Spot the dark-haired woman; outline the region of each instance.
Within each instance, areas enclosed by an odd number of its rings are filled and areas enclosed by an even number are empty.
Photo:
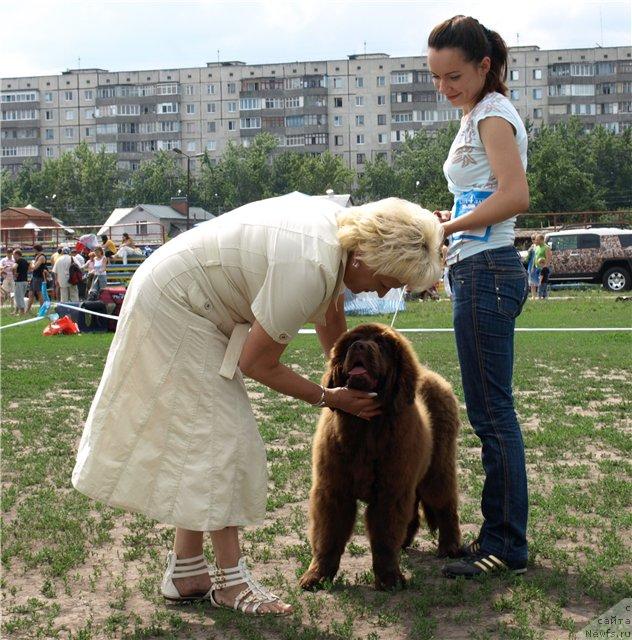
[[[445,576],[470,578],[500,571],[525,572],[527,561],[526,533],[528,506],[524,445],[514,408],[512,389],[515,320],[521,310],[528,293],[527,276],[514,245],[515,215],[528,209],[529,195],[525,173],[527,158],[527,133],[518,113],[506,96],[507,48],[500,35],[487,29],[472,17],[456,16],[435,27],[428,39],[428,62],[436,89],[464,113],[444,167],[449,189],[454,196],[454,206],[450,212],[434,212],[442,216],[445,236],[450,240],[447,256],[453,295],[453,321],[468,417],[482,444],[482,459],[485,475],[481,506],[484,520],[478,538],[463,549],[463,558],[446,564],[443,570]]]

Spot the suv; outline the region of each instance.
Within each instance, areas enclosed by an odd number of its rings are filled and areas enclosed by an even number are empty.
[[[552,250],[552,254],[550,282],[553,284],[567,282],[582,282],[601,283],[607,291],[620,292],[632,288],[632,230],[619,228],[600,228],[594,227],[563,230],[546,234],[545,240]]]

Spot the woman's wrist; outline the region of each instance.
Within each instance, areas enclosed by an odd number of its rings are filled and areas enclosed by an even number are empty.
[[[322,385],[318,385],[320,389],[320,395],[316,401],[311,403],[310,404],[315,407],[323,407],[327,406],[326,397],[326,390],[324,386]]]

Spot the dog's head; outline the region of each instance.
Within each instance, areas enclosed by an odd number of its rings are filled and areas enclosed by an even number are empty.
[[[405,405],[413,403],[420,374],[418,361],[410,343],[402,335],[385,325],[373,323],[361,325],[343,334],[333,347],[328,368],[323,381],[326,386],[331,387],[347,386],[359,390],[376,392],[385,409],[401,410]]]

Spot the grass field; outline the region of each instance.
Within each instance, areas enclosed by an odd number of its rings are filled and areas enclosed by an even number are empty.
[[[339,578],[325,590],[309,595],[297,589],[297,579],[311,557],[306,536],[307,497],[310,485],[310,444],[318,413],[310,407],[249,382],[263,437],[267,444],[270,476],[267,519],[263,526],[243,531],[244,550],[261,578],[295,605],[296,613],[288,619],[252,618],[204,605],[166,607],[158,591],[165,557],[172,543],[172,530],[141,517],[95,503],[71,489],[70,476],[80,433],[111,342],[111,334],[42,338],[43,323],[2,331],[2,521],[2,638],[171,638],[308,640],[313,639],[553,639],[570,638],[593,618],[632,593],[632,468],[631,373],[632,337],[630,333],[518,333],[516,340],[515,388],[517,408],[525,436],[530,487],[530,567],[526,578],[495,578],[472,583],[444,580],[440,575],[441,562],[434,557],[435,542],[423,527],[412,550],[402,556],[410,588],[393,594],[373,591],[370,554],[361,519],[343,558]],[[560,299],[527,304],[518,324],[522,327],[631,327],[632,305],[597,290]],[[478,442],[463,411],[459,453],[462,528],[468,538],[479,528],[482,472]],[[422,362],[446,377],[462,399],[453,335],[447,333],[409,335]],[[450,304],[443,302],[412,303],[397,319],[397,327],[450,327]],[[324,365],[314,335],[302,335],[289,346],[285,360],[316,381]]]

